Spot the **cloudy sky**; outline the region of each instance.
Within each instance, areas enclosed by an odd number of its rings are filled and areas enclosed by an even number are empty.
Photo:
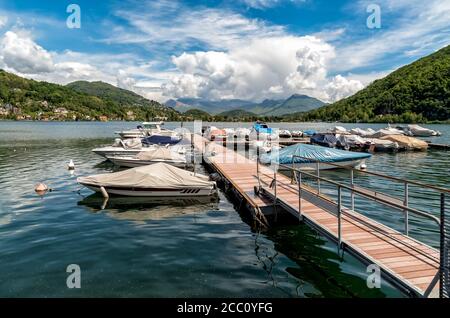
[[[375,79],[382,77],[399,67],[450,44],[450,1],[432,0],[350,0],[346,1],[314,0],[185,0],[124,0],[116,1],[66,0],[14,1],[0,0],[0,68],[30,78],[64,84],[77,80],[100,80],[128,89],[162,102],[170,98],[193,97],[212,99],[236,98],[257,101],[267,98],[283,99],[294,93],[302,93],[330,102],[351,95]],[[72,3],[78,4],[81,10],[81,29],[67,28],[67,6]],[[381,10],[381,28],[368,28],[366,19],[373,13],[366,10],[370,4],[377,4]]]

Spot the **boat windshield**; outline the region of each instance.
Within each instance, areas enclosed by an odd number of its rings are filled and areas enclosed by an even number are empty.
[[[146,129],[159,129],[159,125],[158,124],[154,124],[153,123],[149,124],[143,124],[143,127]]]

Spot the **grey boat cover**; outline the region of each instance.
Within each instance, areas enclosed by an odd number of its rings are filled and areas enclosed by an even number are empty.
[[[78,183],[96,186],[113,187],[155,188],[169,189],[192,188],[209,188],[215,184],[211,180],[210,182],[208,176],[201,175],[181,169],[165,163],[155,163],[157,164],[148,165],[114,173],[102,174],[84,177],[79,177],[77,180]]]
[[[136,159],[148,161],[158,160],[162,160],[181,161],[185,162],[186,160],[185,156],[183,156],[178,153],[173,151],[169,148],[163,147],[158,147],[154,149],[149,151],[147,151],[138,153],[135,157]]]

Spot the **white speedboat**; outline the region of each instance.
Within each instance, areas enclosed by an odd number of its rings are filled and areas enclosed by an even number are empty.
[[[177,134],[173,131],[162,128],[164,122],[160,121],[158,122],[144,122],[135,129],[128,130],[124,131],[116,132],[120,137],[124,139],[131,138],[137,138],[150,136],[154,135],[173,136]]]
[[[141,152],[146,151],[152,150],[157,146],[152,146],[144,147],[142,143],[140,138],[136,138],[132,139],[125,139],[127,140],[116,139],[113,145],[109,146],[95,148],[91,151],[98,155],[104,157],[118,155],[136,155]]]
[[[77,178],[77,182],[86,187],[94,191],[109,195],[117,195],[139,197],[178,197],[209,196],[217,193],[217,187],[215,181],[210,181],[208,176],[197,174],[163,163],[157,163],[149,165],[113,173],[103,174]]]
[[[442,134],[438,131],[433,130],[417,125],[408,125],[408,127],[407,129],[411,132],[412,136],[423,137],[439,136]]]
[[[127,167],[138,167],[162,162],[176,167],[185,168],[188,163],[185,153],[184,155],[172,150],[168,147],[157,147],[152,150],[148,151],[141,152],[136,155],[132,156],[107,156],[107,160],[108,159],[118,166]]]

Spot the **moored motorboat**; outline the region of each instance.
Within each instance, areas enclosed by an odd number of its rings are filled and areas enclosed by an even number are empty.
[[[368,141],[362,137],[357,135],[349,134],[351,135],[345,134],[341,134],[343,135],[336,135],[337,140],[336,147],[339,148],[352,151],[370,151],[373,144],[371,141]]]
[[[399,147],[398,143],[390,140],[388,140],[377,138],[363,138],[364,140],[373,144],[373,151],[378,152],[385,152],[396,151],[400,148]]]
[[[173,145],[178,143],[182,140],[182,136],[176,135],[170,135],[172,136],[166,135],[153,135],[148,137],[142,138],[142,143],[145,145]]]
[[[407,128],[410,132],[412,136],[423,137],[439,136],[442,134],[438,131],[433,130],[417,125],[408,125],[408,128]]]
[[[318,164],[320,169],[335,169],[341,167],[359,167],[365,163],[365,159],[372,157],[369,153],[353,152],[319,146],[303,144],[296,144],[282,149],[278,151],[272,151],[271,153],[261,155],[260,162],[264,164],[269,164],[274,163],[302,169],[303,170],[316,170]],[[279,166],[282,170],[283,166]]]
[[[281,138],[291,138],[292,136],[291,132],[288,130],[284,129],[280,129],[278,135]]]
[[[133,129],[124,131],[116,132],[120,137],[124,139],[131,138],[139,138],[144,137],[151,136],[155,134],[167,136],[171,136],[176,133],[173,131],[162,128],[163,123],[165,122],[160,121],[156,122],[143,122],[142,124],[138,125],[136,129]]]
[[[322,146],[331,148],[335,148],[338,140],[337,139],[333,134],[316,134],[312,136],[311,135],[310,140],[311,144],[316,144]]]
[[[224,140],[226,140],[227,136],[227,134],[226,130],[222,129],[220,129],[214,126],[210,126],[205,130],[204,135],[205,138],[211,141]]]
[[[303,136],[303,132],[299,130],[295,130],[291,131],[291,134],[293,138],[299,138]]]
[[[181,154],[166,147],[157,147],[150,151],[141,152],[136,155],[132,156],[108,156],[106,157],[116,165],[124,167],[136,167],[158,163],[162,162],[178,167],[183,168],[187,166],[188,162],[185,155]]]
[[[423,151],[427,150],[428,146],[428,143],[422,140],[412,137],[408,136],[396,135],[390,135],[392,136],[387,136],[380,138],[383,140],[388,140],[394,142],[398,144],[400,150],[414,150]]]
[[[109,146],[99,147],[91,150],[98,155],[104,157],[118,155],[135,155],[143,151],[153,150],[154,146],[145,147],[142,143],[140,138],[133,139],[125,139],[127,140],[116,139],[113,145]]]
[[[93,191],[116,195],[142,197],[176,197],[205,196],[214,195],[217,191],[217,187],[215,181],[209,181],[208,176],[197,174],[163,163],[155,163],[157,164],[148,165],[118,172],[84,177],[78,177],[77,182]]]
[[[273,128],[270,128],[266,123],[257,121],[252,127],[249,137],[250,140],[274,140],[278,139],[278,135]]]
[[[350,130],[350,133],[354,135],[361,136],[363,137],[373,135],[376,131],[371,128],[363,129],[357,127]]]

